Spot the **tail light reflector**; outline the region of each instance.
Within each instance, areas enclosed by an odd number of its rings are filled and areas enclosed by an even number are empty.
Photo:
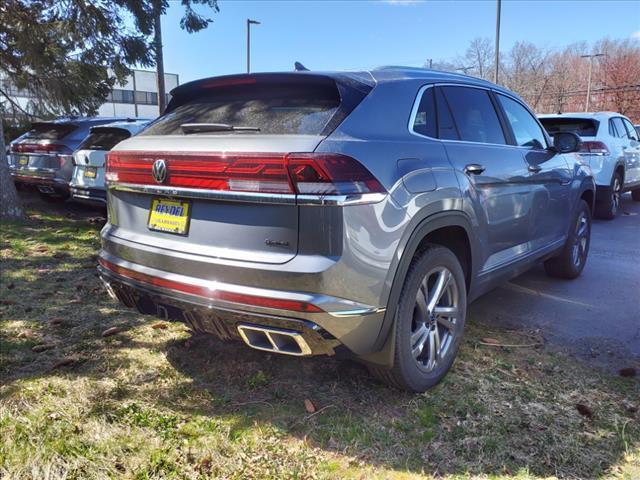
[[[610,153],[609,149],[603,142],[597,141],[584,141],[581,148],[579,153],[584,154],[609,155]]]
[[[11,144],[10,151],[14,153],[36,153],[53,154],[68,155],[72,154],[72,150],[68,147],[64,145],[51,143],[49,144],[25,143]]]
[[[228,291],[209,288],[203,286],[173,281],[145,274],[123,267],[117,265],[102,258],[97,259],[101,266],[108,270],[127,278],[154,286],[170,289],[215,300],[220,300],[234,303],[299,312],[316,313],[324,311],[317,306],[307,302],[273,298],[244,294]]]
[[[384,193],[384,188],[363,165],[353,158],[339,154],[313,153],[216,153],[204,152],[174,153],[118,151],[107,153],[106,178],[113,183],[125,183],[147,185],[164,185],[174,187],[229,191],[286,194],[311,194],[326,195],[337,194]],[[153,166],[158,160],[162,160],[166,169],[166,175],[161,178],[154,178]]]

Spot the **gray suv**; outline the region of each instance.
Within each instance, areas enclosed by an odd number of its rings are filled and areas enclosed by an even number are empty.
[[[487,82],[460,75],[419,69],[387,68],[362,73],[319,73],[303,72],[228,76],[198,80],[176,88],[166,112],[138,135],[119,144],[107,155],[108,221],[102,232],[99,272],[110,294],[140,312],[186,323],[192,328],[227,340],[240,339],[254,349],[296,356],[347,353],[366,363],[377,377],[399,388],[421,392],[439,382],[451,366],[461,343],[468,302],[542,260],[553,277],[576,278],[587,260],[595,186],[590,170],[573,152],[580,149],[580,138],[567,131],[555,136],[553,144],[529,108],[515,94]]]

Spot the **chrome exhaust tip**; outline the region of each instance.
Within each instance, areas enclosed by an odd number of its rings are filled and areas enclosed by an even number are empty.
[[[288,355],[299,356],[311,355],[311,349],[303,337],[299,332],[289,330],[253,325],[242,324],[237,326],[237,330],[245,343],[252,348],[259,350]]]

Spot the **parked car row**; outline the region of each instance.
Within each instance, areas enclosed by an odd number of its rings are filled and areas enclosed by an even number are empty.
[[[380,380],[402,389],[421,392],[439,382],[452,365],[462,339],[468,302],[541,261],[550,276],[573,280],[581,274],[588,257],[593,213],[609,218],[616,214],[620,192],[631,189],[637,201],[640,184],[640,147],[637,134],[626,117],[610,113],[543,116],[541,122],[517,94],[488,82],[466,76],[428,70],[393,67],[364,72],[246,74],[205,79],[178,86],[164,114],[136,134],[142,123],[123,120],[107,125],[92,125],[91,134],[81,143],[58,151],[58,122],[33,129],[56,137],[46,142],[26,136],[11,146],[15,180],[44,178],[41,188],[69,188],[74,198],[103,198],[101,189],[105,178],[108,221],[103,229],[98,271],[110,295],[142,313],[179,321],[224,340],[237,340],[259,350],[294,356],[348,354],[364,362]],[[73,150],[75,169],[72,177],[66,165]],[[108,148],[106,171],[100,171]],[[52,167],[50,157],[62,159]]]
[[[75,200],[106,204],[106,188],[104,178],[104,154],[119,142],[137,133],[150,121],[112,118],[62,118],[50,121],[33,123],[32,129],[12,142],[10,146],[8,160],[11,173],[16,183],[34,185],[43,195],[65,198],[71,197]]]

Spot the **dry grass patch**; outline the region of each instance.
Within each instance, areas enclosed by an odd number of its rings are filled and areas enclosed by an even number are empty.
[[[254,352],[238,344],[222,344],[208,337],[194,336],[182,325],[161,322],[121,308],[106,297],[95,275],[95,256],[99,242],[97,225],[49,213],[22,224],[3,224],[0,245],[2,280],[0,288],[0,437],[0,475],[9,478],[426,478],[640,478],[640,385],[637,378],[620,378],[537,348],[502,348],[480,344],[488,336],[508,345],[530,342],[527,332],[483,331],[471,320],[459,360],[441,385],[424,395],[409,395],[377,384],[360,364],[328,358],[296,359]],[[111,326],[123,329],[110,337],[101,336]],[[310,400],[316,410],[310,414],[304,400]],[[37,345],[52,346],[35,352]]]

